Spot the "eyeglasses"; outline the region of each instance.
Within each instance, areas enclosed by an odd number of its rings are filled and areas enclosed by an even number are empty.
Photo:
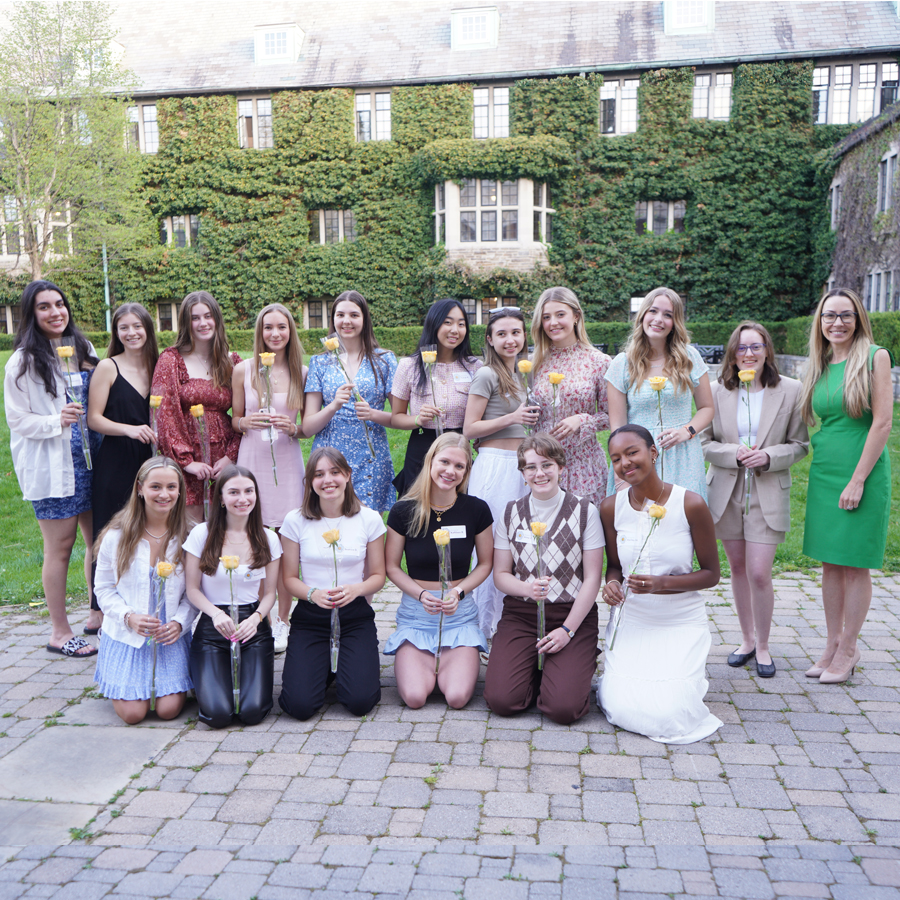
[[[521,308],[514,306],[503,306],[505,307],[496,308],[490,312],[489,319],[490,319],[511,314],[516,314],[521,315]]]
[[[748,351],[758,355],[766,349],[766,345],[762,343],[752,343],[754,344],[747,345],[741,344],[737,346],[737,352],[740,354],[746,354]]]
[[[823,312],[820,317],[825,324],[833,324],[838,318],[846,325],[852,324],[859,315],[854,311],[846,310],[838,314],[833,312]]]

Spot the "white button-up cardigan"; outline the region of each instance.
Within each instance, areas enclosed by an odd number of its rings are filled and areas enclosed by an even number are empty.
[[[150,608],[150,544],[143,539],[138,542],[132,564],[116,582],[116,558],[122,531],[115,529],[108,532],[103,540],[98,554],[94,590],[99,605],[104,614],[103,633],[112,638],[138,648],[147,639],[124,625],[124,617],[129,611],[144,614],[156,614]],[[183,634],[188,632],[198,612],[189,602],[186,595],[183,565],[179,564],[172,575],[166,578],[165,589],[166,620],[180,622]],[[171,541],[166,555],[171,558],[178,546],[177,541]]]
[[[60,418],[61,412],[66,403],[65,378],[61,369],[56,373],[57,397],[52,397],[30,369],[19,378],[23,357],[22,350],[16,350],[5,365],[4,387],[6,419],[11,432],[11,452],[14,467],[24,500],[31,501],[74,496],[75,490],[74,468],[70,443],[72,426],[62,427]],[[90,354],[95,355],[94,347],[90,345]]]

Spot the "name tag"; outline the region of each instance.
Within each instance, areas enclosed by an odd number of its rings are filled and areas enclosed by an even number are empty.
[[[466,538],[467,534],[465,525],[451,525],[446,527],[451,539],[458,538]]]
[[[528,529],[517,529],[515,537],[515,543],[534,543],[535,539],[533,533]]]
[[[454,383],[470,383],[472,380],[470,373],[464,371],[462,372],[453,372],[453,379]]]

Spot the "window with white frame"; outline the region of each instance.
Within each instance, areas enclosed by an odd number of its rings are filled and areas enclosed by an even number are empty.
[[[5,334],[14,334],[17,332],[21,316],[21,308],[19,304],[13,305],[5,305],[0,308],[0,333]]]
[[[159,136],[156,104],[140,104],[128,107],[127,111],[126,132],[126,144],[131,148],[137,149],[145,153],[157,153],[159,144]]]
[[[167,217],[162,220],[160,227],[160,243],[177,248],[192,247],[200,247],[200,236],[201,220],[198,214],[182,214]]]
[[[693,118],[704,118],[722,120],[730,119],[732,84],[732,72],[708,73],[695,75],[693,93],[692,114]]]
[[[879,166],[877,212],[881,213],[888,211],[893,206],[893,197],[894,185],[897,168],[898,153],[894,152],[881,159]]]
[[[466,312],[470,326],[487,324],[491,314],[494,310],[503,307],[515,307],[519,305],[517,298],[511,297],[491,297],[482,299],[464,298],[459,301]]]
[[[53,255],[67,255],[72,251],[71,212],[68,203],[61,203],[51,210],[49,223],[50,231],[50,244]]]
[[[694,34],[707,33],[713,31],[715,26],[715,3],[711,0],[664,0],[664,29],[666,34]]]
[[[434,239],[436,245],[446,243],[446,199],[447,191],[444,183],[440,183],[435,186],[435,220]]]
[[[360,142],[365,142],[373,140],[391,140],[391,95],[389,91],[377,91],[355,94],[355,101],[356,140]]]
[[[272,103],[270,98],[252,98],[237,100],[239,144],[242,149],[269,149],[273,147],[272,110]]]
[[[17,201],[14,196],[8,195],[4,197],[3,206],[2,253],[7,256],[18,256],[23,250],[23,244],[20,219]]]
[[[474,109],[473,122],[473,138],[480,139],[509,137],[509,87],[476,87],[473,92]]]
[[[842,185],[839,183],[832,185],[830,191],[830,220],[831,230],[836,230],[839,224],[842,196]]]
[[[534,182],[533,188],[534,192],[533,201],[533,241],[548,244],[552,243],[553,237],[553,231],[552,222],[555,211],[552,206],[550,184]]]
[[[866,280],[864,294],[864,305],[867,311],[874,312],[900,311],[900,270],[895,274],[891,269],[868,273]]]
[[[327,313],[330,300],[323,298],[316,298],[305,301],[303,305],[303,327],[306,329],[319,329],[327,327]]]
[[[640,83],[639,78],[625,78],[620,80],[606,81],[600,88],[600,133],[611,135],[632,133],[637,130],[638,120],[638,90]]]
[[[519,181],[497,181],[489,179],[465,179],[460,187],[460,241],[467,243],[487,243],[499,241],[518,241],[519,213]]]
[[[157,304],[157,328],[161,331],[177,331],[178,317],[181,306],[181,302],[162,302]]]
[[[257,26],[254,31],[254,60],[257,65],[278,64],[297,61],[305,33],[294,23],[285,24]]]
[[[814,124],[847,124],[866,120],[878,114],[898,99],[898,62],[854,62],[850,61],[814,67],[812,92]]]
[[[499,13],[496,7],[475,8],[451,10],[451,50],[468,50],[491,49],[497,47],[499,32]]]
[[[357,224],[355,214],[352,210],[313,210],[309,212],[310,234],[309,240],[311,244],[330,244],[357,241]]]
[[[684,232],[684,221],[686,209],[686,201],[642,200],[635,203],[635,228],[636,234],[641,235],[651,233],[655,235],[662,235],[671,231],[678,232]]]

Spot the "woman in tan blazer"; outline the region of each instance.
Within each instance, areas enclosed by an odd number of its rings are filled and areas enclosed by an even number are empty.
[[[728,658],[729,665],[740,668],[755,656],[758,676],[773,677],[776,670],[767,647],[774,605],[772,570],[777,545],[783,543],[790,526],[790,466],[808,453],[809,436],[799,408],[801,382],[778,375],[772,340],[767,330],[758,323],[744,321],[735,329],[727,346],[718,383],[712,384],[715,412],[711,425],[700,434],[705,458],[710,464],[707,474],[708,503],[731,568],[734,597],[742,633],[742,643]],[[754,373],[753,379],[743,384],[737,373]]]

